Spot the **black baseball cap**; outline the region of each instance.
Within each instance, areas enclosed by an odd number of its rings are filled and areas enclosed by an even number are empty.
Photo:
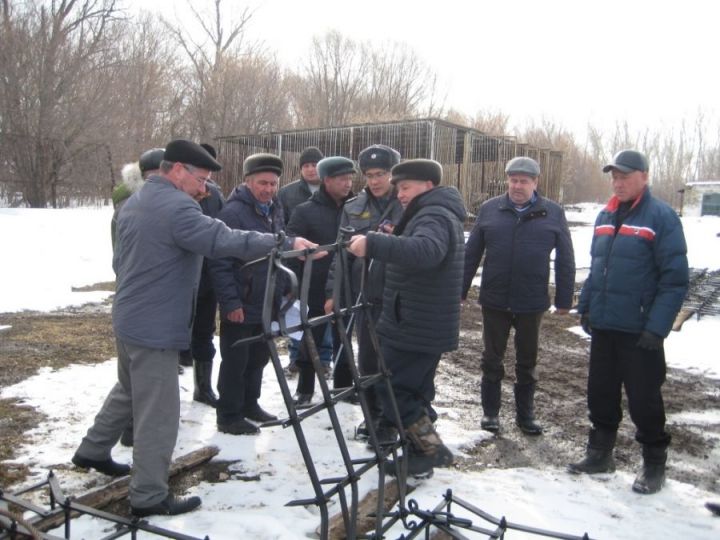
[[[616,169],[624,173],[630,173],[636,171],[647,172],[649,168],[647,157],[641,152],[634,150],[622,150],[615,154],[611,163],[606,164],[603,168],[604,173],[610,172],[612,169]]]

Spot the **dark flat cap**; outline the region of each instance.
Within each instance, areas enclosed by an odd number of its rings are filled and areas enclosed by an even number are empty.
[[[534,177],[539,177],[541,173],[539,163],[531,158],[523,156],[512,158],[506,165],[505,172],[507,175],[518,174],[522,174]]]
[[[265,153],[256,153],[247,157],[243,163],[243,177],[260,172],[272,172],[280,176],[283,171],[283,162],[279,157],[273,154]]]
[[[164,161],[182,163],[210,171],[221,171],[222,165],[215,160],[208,152],[205,148],[194,142],[183,139],[176,139],[166,145],[164,156]]]
[[[603,168],[604,173],[610,172],[612,169],[616,169],[624,173],[628,173],[636,171],[646,172],[649,170],[649,166],[647,158],[643,153],[633,150],[622,150],[615,154],[611,163],[606,164]]]
[[[377,144],[368,147],[361,151],[358,156],[358,163],[361,171],[364,172],[372,168],[377,168],[389,171],[400,162],[400,154],[394,149],[385,145]]]
[[[300,155],[299,161],[300,167],[308,163],[317,163],[325,157],[318,147],[311,146],[303,149]]]
[[[208,143],[200,143],[201,148],[202,146],[215,160],[217,157],[217,152],[214,146],[213,146]]]
[[[154,148],[144,152],[139,159],[139,168],[142,173],[153,170],[159,169],[161,161],[163,161],[165,153],[165,149],[161,148]]]
[[[411,159],[400,163],[394,166],[391,170],[392,175],[391,182],[393,185],[402,180],[431,181],[435,185],[439,185],[442,179],[442,167],[440,163],[434,160],[426,159]]]
[[[353,161],[347,158],[340,156],[332,156],[320,160],[317,165],[317,170],[318,174],[321,179],[338,176],[346,174],[353,174],[357,172]]]

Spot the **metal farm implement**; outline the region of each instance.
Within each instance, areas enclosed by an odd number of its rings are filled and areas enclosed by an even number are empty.
[[[448,488],[437,507],[427,510],[421,509],[416,501],[407,498],[407,461],[398,458],[399,450],[407,447],[407,439],[401,426],[398,442],[380,445],[363,390],[373,385],[384,385],[389,395],[393,396],[388,372],[381,354],[375,327],[369,311],[372,306],[363,296],[369,265],[364,265],[361,280],[361,291],[355,299],[351,297],[349,260],[345,247],[354,231],[348,228],[340,231],[336,243],[317,247],[315,252],[326,251],[335,258],[333,298],[334,311],[327,315],[308,317],[307,308],[313,260],[309,251],[282,251],[284,237],[279,238],[277,246],[267,257],[250,262],[246,266],[268,262],[261,335],[237,341],[234,345],[265,341],[270,351],[270,357],[287,411],[287,417],[265,423],[262,427],[279,426],[293,429],[313,490],[307,497],[289,501],[286,506],[317,506],[320,516],[320,524],[316,532],[322,540],[330,538],[387,538],[388,530],[401,524],[403,530],[399,538],[430,537],[431,531],[441,531],[451,538],[479,538],[502,539],[507,531],[514,530],[549,538],[572,540],[589,540],[589,535],[575,536],[525,526],[494,517],[456,496]],[[314,369],[322,400],[304,407],[296,407],[283,368],[275,341],[300,330]],[[118,538],[129,533],[133,539],[139,531],[167,538],[190,539],[188,536],[151,526],[147,522],[129,519],[72,503],[71,499],[64,499],[52,472],[47,482],[55,491],[51,497],[52,504],[59,504],[65,516],[65,538],[70,538],[70,517],[73,512],[89,514],[118,524],[118,530],[105,538]],[[353,384],[346,388],[329,388],[310,329],[328,323],[335,324],[342,343],[336,361],[344,351]],[[342,468],[329,477],[321,477],[302,426],[305,420],[324,411],[328,416],[342,461]],[[351,455],[336,409],[337,402],[351,398],[357,400],[363,413],[373,455],[356,458]],[[365,309],[367,329],[378,358],[378,374],[360,375],[350,340],[350,334],[356,314]],[[358,483],[364,474],[377,474],[377,498],[370,503],[374,509],[360,513],[361,503]],[[0,517],[0,539],[32,537],[20,521]],[[273,318],[276,285],[289,283],[290,297],[279,310],[276,327]],[[44,510],[22,500],[20,492],[10,495],[0,492],[0,500],[5,500],[25,510],[40,514]],[[286,315],[295,299],[300,301],[300,324],[287,326]],[[288,260],[301,258],[303,267],[302,280],[299,284],[296,275],[286,264]],[[392,396],[391,419],[400,427],[398,408]],[[329,505],[336,498],[341,509],[337,516],[331,516]],[[391,483],[386,484],[389,459],[396,469]],[[396,501],[386,510],[386,489]],[[454,508],[462,509],[462,517],[452,513]],[[41,538],[58,538],[42,534]],[[482,527],[475,522],[489,523]]]

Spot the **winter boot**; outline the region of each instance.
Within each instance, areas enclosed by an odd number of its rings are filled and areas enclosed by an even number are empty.
[[[483,416],[481,422],[481,429],[494,433],[500,430],[499,413],[501,402],[501,381],[491,381],[487,380],[483,377],[481,384],[481,400],[483,411]]]
[[[534,412],[534,405],[535,383],[528,384],[515,384],[514,389],[516,408],[516,423],[523,433],[530,435],[540,435],[543,431],[541,426],[535,421]]]
[[[663,446],[653,446],[643,445],[643,465],[636,477],[632,487],[633,492],[644,494],[653,494],[658,492],[662,489],[665,479],[665,468],[667,457],[667,448]]]
[[[434,467],[446,467],[452,464],[454,456],[451,452],[443,443],[428,416],[424,416],[405,429],[408,440],[407,453],[399,459],[407,459],[407,474],[415,478],[429,478],[433,475]],[[388,461],[388,474],[395,475],[397,471],[395,462]]]
[[[211,381],[213,363],[212,360],[208,361],[196,361],[194,369],[194,383],[195,385],[193,399],[198,402],[204,403],[212,407],[217,407],[218,399],[217,395],[213,391]]]
[[[613,450],[616,439],[616,431],[603,430],[592,428],[590,432],[586,452],[584,459],[579,462],[568,465],[567,469],[569,473],[576,474],[587,474],[610,473],[615,471],[615,466],[613,456]]]

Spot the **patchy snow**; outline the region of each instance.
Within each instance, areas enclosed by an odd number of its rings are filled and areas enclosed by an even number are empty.
[[[576,535],[586,532],[593,538],[633,539],[642,538],[675,538],[712,539],[720,537],[720,521],[703,508],[703,501],[720,498],[688,484],[670,480],[661,493],[647,497],[631,492],[632,474],[625,471],[593,477],[573,477],[560,470],[538,464],[537,468],[495,469],[472,473],[437,468],[434,478],[420,483],[411,496],[424,510],[436,506],[449,486],[455,495],[496,516],[505,516],[509,521]],[[316,507],[285,507],[289,500],[313,496],[292,429],[270,428],[253,437],[224,435],[216,432],[214,409],[192,401],[192,369],[181,375],[181,429],[174,455],[181,455],[211,443],[221,448],[220,459],[236,461],[230,480],[220,483],[201,483],[190,490],[203,498],[203,506],[196,511],[182,516],[150,518],[153,524],[212,539],[258,538],[293,539],[312,537],[320,519]],[[109,233],[110,208],[61,210],[0,210],[0,233],[14,262],[0,266],[0,313],[25,309],[48,310],[104,297],[71,292],[71,287],[113,279]],[[44,369],[33,377],[0,391],[0,398],[14,397],[42,411],[49,418],[29,433],[18,462],[31,464],[34,478],[42,478],[47,468],[66,465],[116,378],[115,359],[98,359],[98,365],[74,365],[58,370]],[[716,349],[720,317],[687,320],[681,332],[673,332],[666,342],[668,365],[720,379]],[[684,221],[693,267],[720,268],[720,219],[692,218]],[[321,475],[344,474],[326,414],[318,414],[302,424]],[[439,409],[438,429],[452,451],[458,454],[490,434],[462,429],[453,409]],[[340,403],[337,409],[353,457],[370,456],[364,445],[351,440],[354,426],[361,420],[359,408]],[[271,367],[265,373],[261,405],[277,414],[285,408]],[[73,538],[96,538],[108,533],[107,524],[83,517],[73,522]],[[58,473],[67,495],[77,494],[89,476],[70,468]],[[576,254],[589,251],[590,226],[573,226]],[[592,224],[597,207],[588,205],[570,221]],[[720,421],[718,410],[696,414],[697,426]],[[130,462],[131,450],[118,446],[113,455],[120,462]],[[360,482],[361,495],[367,492],[377,479],[370,473]],[[538,538],[529,534],[509,532],[507,539]],[[397,525],[386,536],[393,539],[406,532]],[[458,506],[453,507],[458,516],[464,514]],[[710,459],[719,459],[713,450]],[[570,330],[582,334],[578,326]]]

